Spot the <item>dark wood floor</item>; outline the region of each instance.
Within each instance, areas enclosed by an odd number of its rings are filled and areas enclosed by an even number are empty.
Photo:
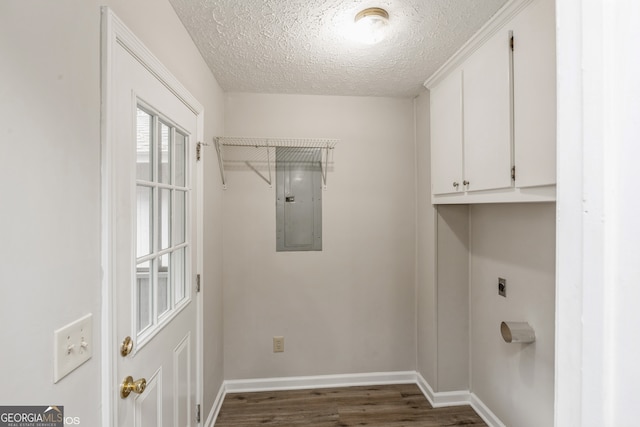
[[[214,427],[287,426],[307,426],[326,427],[349,426],[400,427],[419,427],[462,426],[472,427],[487,426],[471,407],[463,406],[434,409],[415,384],[393,385],[268,392],[244,393],[227,394]]]

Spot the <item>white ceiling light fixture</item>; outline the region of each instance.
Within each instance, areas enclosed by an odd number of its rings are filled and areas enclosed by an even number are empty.
[[[360,41],[369,44],[375,44],[385,38],[387,31],[389,20],[389,13],[384,9],[376,7],[370,7],[372,8],[367,8],[357,13],[354,20],[356,28],[355,34]]]

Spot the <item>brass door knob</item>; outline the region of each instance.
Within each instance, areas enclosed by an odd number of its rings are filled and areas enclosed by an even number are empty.
[[[130,393],[133,392],[139,394],[143,393],[146,388],[146,379],[144,378],[134,381],[132,377],[128,375],[123,381],[121,385],[120,394],[123,399],[129,396]]]

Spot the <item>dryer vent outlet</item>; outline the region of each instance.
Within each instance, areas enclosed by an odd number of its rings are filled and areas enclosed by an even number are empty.
[[[506,279],[502,278],[498,278],[498,294],[506,298]]]

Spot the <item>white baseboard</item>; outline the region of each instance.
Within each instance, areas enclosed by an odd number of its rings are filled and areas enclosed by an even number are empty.
[[[504,423],[473,393],[471,393],[470,398],[470,403],[472,407],[480,416],[490,427],[506,427]]]
[[[394,372],[311,376],[232,380],[227,380],[223,382],[205,424],[206,427],[213,427],[225,397],[229,393],[291,390],[321,388],[363,386],[393,384],[416,384],[429,401],[433,407],[440,407],[470,405],[490,427],[506,427],[481,400],[474,394],[466,390],[450,392],[435,392],[421,374],[415,371],[400,371]]]
[[[395,384],[408,384],[415,383],[415,377],[416,373],[413,371],[405,371],[401,372],[372,373],[360,374],[328,375],[315,376],[293,377],[237,380],[231,380],[225,381],[226,389],[227,393],[240,392],[270,391],[338,387],[363,386],[372,385]]]
[[[205,422],[204,426],[209,427],[213,427],[221,408],[222,404],[227,393],[226,391],[225,382],[223,381],[210,412]]]
[[[434,392],[432,388],[427,381],[423,378],[421,374],[416,372],[416,383],[433,407],[440,407],[470,405],[473,408],[489,427],[507,427],[475,394],[468,391],[438,392]]]
[[[470,392],[466,390],[462,391],[444,392],[434,392],[432,388],[422,376],[421,374],[416,372],[416,383],[426,397],[434,408],[440,407],[455,406],[470,405]]]

